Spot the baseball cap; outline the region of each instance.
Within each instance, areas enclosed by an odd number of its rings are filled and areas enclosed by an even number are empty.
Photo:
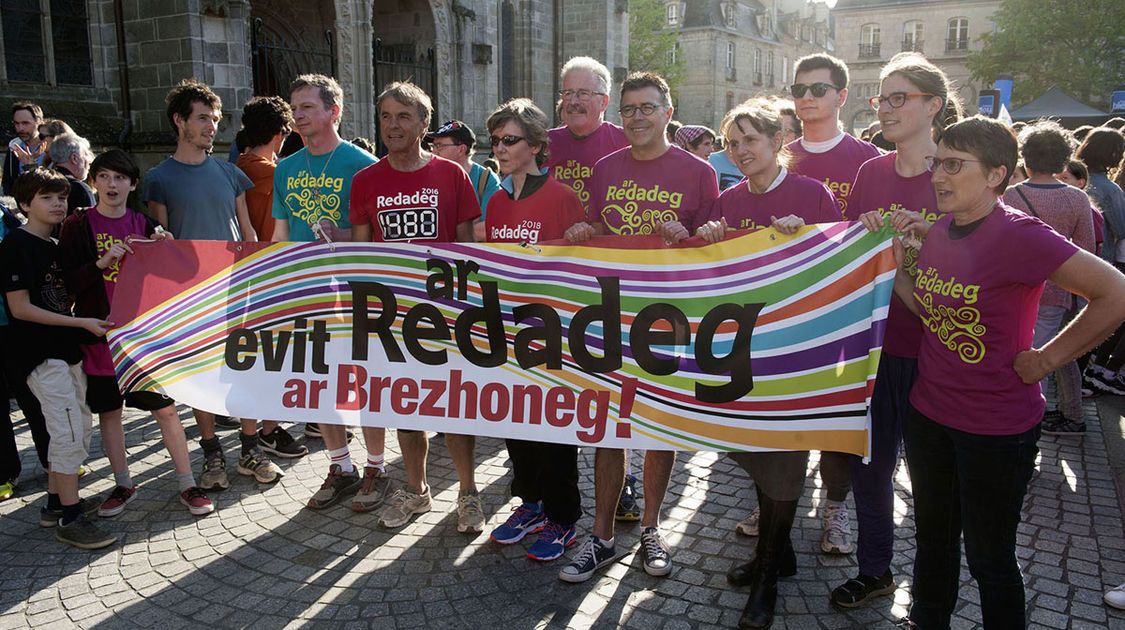
[[[460,143],[470,147],[475,144],[476,138],[473,130],[464,123],[457,120],[451,120],[444,123],[435,131],[426,134],[426,141],[432,141],[436,138],[446,137],[454,139]]]

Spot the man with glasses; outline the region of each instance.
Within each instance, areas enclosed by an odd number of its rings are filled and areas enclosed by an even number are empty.
[[[338,130],[343,104],[342,90],[334,78],[318,74],[299,75],[290,86],[290,105],[295,129],[304,140],[304,147],[279,162],[274,174],[271,212],[275,220],[272,241],[314,241],[325,238],[335,241],[351,241],[351,226],[347,213],[354,175],[377,161],[373,155],[342,139]],[[371,511],[380,505],[386,496],[387,486],[384,455],[385,429],[365,427],[363,431],[366,450],[366,459],[362,478],[355,469],[348,446],[350,432],[340,424],[305,423],[306,438],[323,438],[330,460],[330,470],[321,488],[306,502],[311,509],[323,509],[354,493],[351,509],[361,512]],[[279,442],[287,443],[292,439],[283,433],[278,433]],[[272,435],[264,435],[265,441],[272,443]]]
[[[383,160],[355,175],[349,212],[355,242],[441,243],[474,241],[473,223],[481,214],[471,181],[463,168],[422,148],[422,141],[433,111],[431,99],[422,89],[410,82],[394,82],[376,98],[380,137],[389,152]],[[416,514],[431,510],[431,492],[427,476],[428,441],[425,431],[398,429],[398,437],[408,482],[390,497],[379,519],[381,527],[396,528],[406,524]],[[457,510],[458,532],[474,534],[482,532],[485,518],[475,482],[475,436],[445,433],[445,441],[460,482]],[[523,138],[504,137],[507,144],[519,143]]]
[[[795,68],[795,80],[790,89],[803,136],[785,146],[794,156],[792,172],[825,182],[835,197],[846,220],[857,218],[848,214],[847,205],[848,196],[860,166],[866,161],[882,153],[873,145],[840,131],[839,111],[846,101],[849,76],[846,64],[841,60],[826,54],[815,54],[798,59]],[[821,452],[820,471],[826,490],[826,499],[822,511],[823,528],[821,552],[835,554],[850,554],[854,549],[849,515],[845,503],[851,488],[848,454]],[[740,524],[740,531],[757,535],[757,510]]]
[[[39,136],[38,129],[43,120],[43,111],[37,104],[26,101],[17,101],[11,106],[13,126],[17,136],[9,142],[3,168],[2,189],[4,196],[11,196],[16,179],[23,170],[41,166],[46,156],[45,145]]]
[[[482,215],[474,224],[475,239],[479,242],[485,241],[485,221],[488,199],[500,189],[500,181],[494,172],[470,160],[475,151],[476,135],[469,126],[457,119],[446,122],[435,131],[427,134],[425,140],[430,143],[430,149],[434,154],[458,164],[468,175],[475,188]]]
[[[629,144],[621,128],[603,119],[610,100],[609,93],[612,84],[610,72],[603,64],[589,57],[573,57],[561,69],[561,85],[558,108],[562,126],[549,130],[549,158],[546,165],[551,176],[572,188],[588,212],[590,208],[589,182],[596,162],[605,156]]]
[[[77,209],[97,205],[92,189],[86,182],[90,164],[93,159],[89,141],[73,133],[64,133],[54,138],[49,147],[48,152],[51,159],[51,167],[65,176],[70,185],[70,190],[67,200],[67,215],[70,216]]]
[[[583,242],[596,234],[619,235],[665,234],[667,224],[678,222],[681,233],[667,235],[678,240],[686,237],[707,220],[718,191],[715,175],[708,163],[669,143],[665,131],[673,112],[667,83],[660,76],[646,72],[637,72],[630,75],[622,85],[619,112],[624,123],[624,133],[630,146],[610,154],[598,162],[593,172],[588,219],[569,228],[564,236],[572,242]],[[598,448],[595,457],[595,520],[593,533],[570,563],[560,570],[560,580],[580,583],[614,559],[613,519],[625,477],[624,450]],[[666,576],[672,571],[671,555],[659,532],[659,516],[675,459],[675,451],[648,450],[644,462],[644,513],[641,519],[641,548],[645,572],[655,576]]]

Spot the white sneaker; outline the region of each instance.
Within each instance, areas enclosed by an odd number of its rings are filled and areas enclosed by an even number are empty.
[[[851,554],[854,550],[850,522],[850,516],[846,507],[826,507],[823,513],[823,522],[824,530],[821,543],[821,548],[824,553],[831,554]]]
[[[1105,593],[1103,597],[1106,604],[1114,608],[1125,610],[1125,584],[1122,584]]]

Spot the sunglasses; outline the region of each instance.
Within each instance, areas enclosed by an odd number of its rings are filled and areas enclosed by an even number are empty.
[[[878,110],[881,104],[885,102],[895,109],[900,108],[904,105],[907,99],[911,97],[933,97],[936,95],[929,93],[915,93],[895,92],[886,96],[873,96],[868,100],[873,109]]]
[[[840,88],[832,84],[823,82],[818,82],[810,85],[806,84],[798,83],[789,86],[790,94],[795,98],[802,98],[807,92],[811,91],[812,95],[817,98],[822,97],[826,94],[828,89],[840,90]]]
[[[499,137],[492,134],[489,139],[489,143],[491,147],[496,147],[497,145],[502,143],[506,147],[511,147],[526,139],[524,137],[512,135],[507,135]]]
[[[931,172],[936,171],[936,168],[940,166],[945,172],[951,175],[957,174],[961,169],[965,162],[981,162],[979,160],[956,158],[938,158],[935,156],[927,156],[925,159]]]

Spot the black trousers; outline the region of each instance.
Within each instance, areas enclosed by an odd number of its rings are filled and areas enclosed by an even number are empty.
[[[567,527],[572,526],[582,515],[581,498],[578,487],[577,446],[507,439],[506,443],[513,468],[512,494],[525,502],[532,503],[542,501],[545,515],[551,522]]]

